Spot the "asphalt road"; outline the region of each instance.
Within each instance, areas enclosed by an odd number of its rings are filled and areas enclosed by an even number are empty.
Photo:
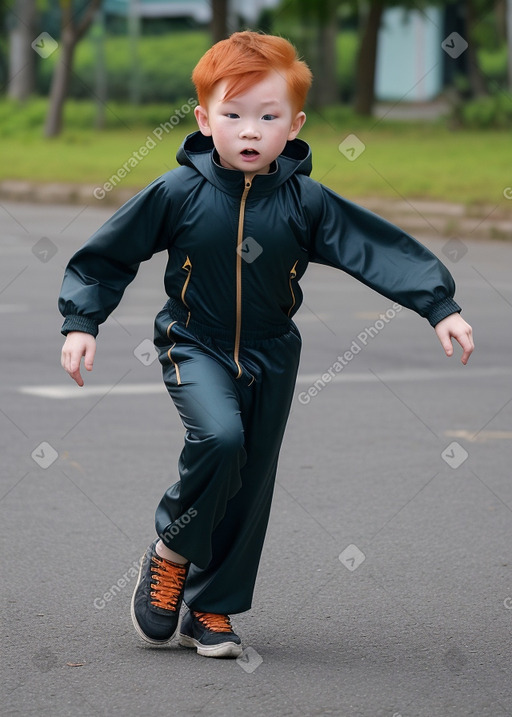
[[[245,648],[243,661],[210,661],[174,644],[167,649],[146,648],[135,634],[128,614],[136,562],[152,538],[155,503],[175,476],[183,427],[165,390],[150,345],[153,318],[164,302],[162,282],[164,254],[147,263],[100,334],[96,364],[84,390],[76,389],[59,365],[61,318],[55,307],[63,270],[68,258],[112,210],[5,203],[0,208],[0,310],[2,314],[0,434],[2,445],[0,512],[2,567],[1,714],[57,717],[109,715],[293,716],[336,715],[351,717],[452,717],[512,715],[511,645],[512,641],[512,370],[511,365],[512,245],[502,242],[424,240],[453,271],[465,317],[474,327],[477,349],[467,368],[460,365],[460,351],[447,360],[429,324],[410,312],[394,310],[391,303],[340,272],[312,265],[302,284],[306,301],[297,318],[304,340],[301,372],[281,459],[271,519],[252,611],[233,618]]]

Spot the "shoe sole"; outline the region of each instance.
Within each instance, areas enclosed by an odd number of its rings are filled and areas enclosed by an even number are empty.
[[[130,611],[132,622],[137,634],[146,642],[152,645],[157,646],[166,645],[174,639],[179,630],[181,622],[181,615],[179,615],[178,621],[176,629],[170,637],[163,640],[157,640],[146,635],[138,623],[135,612],[135,598],[136,592],[141,580],[143,565],[145,555],[144,553],[140,561],[139,573],[132,597]]]
[[[236,658],[242,654],[243,650],[241,646],[233,642],[227,642],[217,645],[205,646],[195,639],[186,635],[180,634],[179,639],[179,644],[185,647],[196,648],[198,654],[205,657],[224,658]]]

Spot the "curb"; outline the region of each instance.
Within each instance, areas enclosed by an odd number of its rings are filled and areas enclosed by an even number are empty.
[[[512,241],[512,202],[504,198],[496,205],[468,205],[440,201],[411,198],[406,200],[400,200],[377,198],[360,198],[355,201],[414,235],[438,236],[444,238],[487,239]]]
[[[4,200],[40,204],[60,204],[106,206],[118,208],[140,190],[136,188],[117,188],[102,199],[97,199],[93,194],[98,185],[92,185],[76,183],[37,183],[20,180],[2,180],[0,184],[0,200]]]
[[[500,204],[495,205],[467,206],[462,204],[416,198],[398,200],[381,198],[364,197],[352,199],[357,203],[376,213],[410,233],[416,236],[460,237],[471,239],[512,240],[512,201],[503,198]],[[59,204],[82,205],[117,209],[137,192],[137,188],[116,188],[99,200],[93,195],[97,185],[57,183],[40,184],[22,180],[5,180],[0,182],[0,201],[5,200],[41,204]]]

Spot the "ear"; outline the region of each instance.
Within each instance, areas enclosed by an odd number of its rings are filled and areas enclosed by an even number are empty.
[[[201,132],[204,136],[211,136],[212,134],[208,119],[208,113],[206,109],[200,105],[197,105],[194,110],[194,114],[199,128]]]
[[[306,114],[302,111],[297,114],[293,120],[291,125],[290,130],[288,137],[288,141],[294,140],[303,126],[306,120]]]

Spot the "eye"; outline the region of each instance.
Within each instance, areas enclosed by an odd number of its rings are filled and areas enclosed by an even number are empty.
[[[226,113],[226,117],[231,119],[235,119],[239,118],[239,115],[235,113]]]
[[[264,120],[268,120],[266,121],[272,120],[278,118],[274,115],[270,114],[266,114],[261,118]]]

